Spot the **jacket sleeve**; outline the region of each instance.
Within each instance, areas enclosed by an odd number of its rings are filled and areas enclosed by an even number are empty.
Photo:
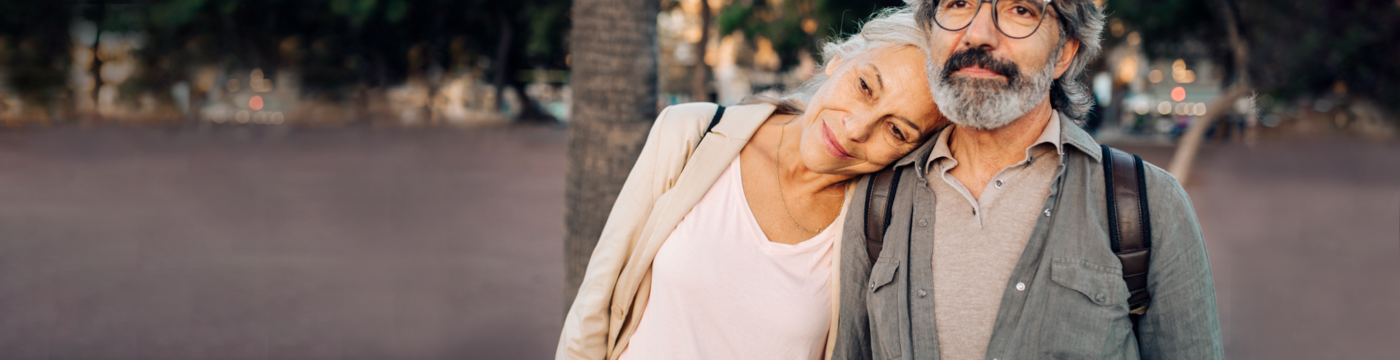
[[[607,358],[612,296],[622,269],[629,258],[658,198],[672,186],[713,114],[714,104],[687,104],[669,107],[662,111],[653,125],[637,161],[629,174],[613,207],[589,262],[577,295],[565,319],[556,354],[556,359],[577,359],[600,360]]]
[[[1152,249],[1149,267],[1148,289],[1152,298],[1150,306],[1139,322],[1138,335],[1141,358],[1146,360],[1167,359],[1223,359],[1223,349],[1213,280],[1200,226],[1188,195],[1172,175],[1155,166],[1147,165],[1146,171],[1152,232]]]

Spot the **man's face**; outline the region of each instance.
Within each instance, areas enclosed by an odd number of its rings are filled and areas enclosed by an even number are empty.
[[[1067,69],[1079,43],[1070,40],[1061,46],[1058,15],[1052,7],[1047,7],[1044,20],[1036,31],[1028,37],[1020,39],[1011,38],[1000,31],[993,21],[993,5],[981,6],[971,25],[960,31],[948,31],[936,25],[932,26],[930,83],[935,101],[948,119],[955,124],[980,130],[990,130],[1002,127],[1021,117],[1037,106],[1047,102],[1051,84]],[[942,0],[936,6],[978,6],[977,0]],[[1014,14],[1002,14],[1003,21]]]

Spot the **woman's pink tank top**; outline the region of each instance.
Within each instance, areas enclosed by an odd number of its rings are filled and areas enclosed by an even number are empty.
[[[813,238],[794,245],[770,242],[763,233],[750,210],[743,191],[738,157],[670,234],[654,259],[650,299],[637,329],[621,356],[622,360],[688,359],[821,359],[831,313],[830,290],[831,267],[834,238],[841,233],[841,217]]]

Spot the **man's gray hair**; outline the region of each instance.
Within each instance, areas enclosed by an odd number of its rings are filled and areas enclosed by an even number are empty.
[[[1090,0],[1053,0],[1051,4],[1058,15],[1061,47],[1067,40],[1079,40],[1079,48],[1066,72],[1053,82],[1050,91],[1051,106],[1065,115],[1079,121],[1085,121],[1095,102],[1091,89],[1082,80],[1086,68],[1102,51],[1101,36],[1105,21],[1105,14]],[[933,26],[937,26],[932,20],[937,3],[941,0],[914,0],[919,2],[915,7],[918,25],[925,31],[931,31]]]
[[[743,100],[739,104],[760,103],[772,103],[779,106],[778,112],[795,114],[803,111],[808,103],[828,78],[822,70],[833,58],[850,59],[873,50],[892,47],[896,48],[908,46],[917,48],[927,56],[930,43],[927,31],[921,27],[913,7],[906,6],[888,8],[877,12],[861,26],[859,32],[845,37],[837,37],[821,46],[822,61],[812,78],[806,81],[791,93],[785,95],[780,99],[762,96],[751,96]],[[905,0],[910,4],[920,0]]]

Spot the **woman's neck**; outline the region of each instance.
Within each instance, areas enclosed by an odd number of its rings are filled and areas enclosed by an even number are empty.
[[[800,116],[786,115],[774,119],[779,125],[778,133],[780,137],[774,144],[776,150],[775,167],[783,189],[791,194],[801,194],[820,195],[829,193],[844,194],[845,184],[852,176],[845,175],[822,174],[811,170],[801,159],[801,140],[803,127]]]

